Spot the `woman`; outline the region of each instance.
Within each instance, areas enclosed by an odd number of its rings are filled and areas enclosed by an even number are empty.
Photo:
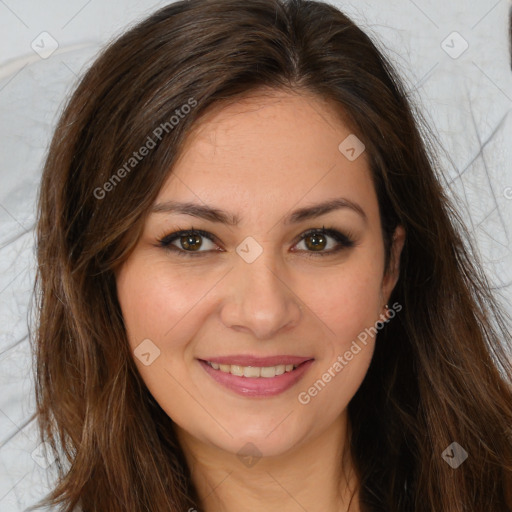
[[[472,258],[463,226],[439,185],[434,158],[420,132],[400,80],[369,38],[336,8],[320,2],[268,0],[191,1],[170,4],[122,36],[101,54],[71,97],[54,135],[43,176],[39,204],[38,243],[40,315],[36,340],[38,419],[42,436],[57,452],[61,477],[48,502],[68,511],[230,511],[234,510],[415,511],[512,511],[512,376],[508,319],[498,307],[478,263]]]

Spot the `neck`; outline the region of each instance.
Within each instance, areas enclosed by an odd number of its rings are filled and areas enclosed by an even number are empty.
[[[260,510],[263,504],[266,512],[313,510],[321,510],[325,512],[359,512],[358,503],[357,480],[348,444],[349,429],[346,411],[328,429],[313,439],[304,440],[292,449],[278,456],[242,460],[236,455],[227,452],[211,444],[203,443],[176,426],[176,432],[183,447],[196,489],[201,501],[201,508],[206,512],[231,512],[243,510]]]

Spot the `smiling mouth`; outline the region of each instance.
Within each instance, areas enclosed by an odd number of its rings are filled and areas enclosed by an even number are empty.
[[[248,355],[234,355],[203,359],[197,359],[203,368],[217,383],[241,396],[253,398],[269,398],[280,394],[293,387],[308,371],[314,362],[314,358],[286,355],[259,357]]]
[[[256,366],[244,366],[236,365],[220,364],[208,361],[205,361],[210,367],[221,372],[241,377],[254,378],[272,378],[283,374],[292,372],[303,363],[296,365],[289,364],[285,365],[284,364],[273,366],[262,367]]]

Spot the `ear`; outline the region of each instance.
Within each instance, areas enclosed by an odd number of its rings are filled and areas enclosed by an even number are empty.
[[[406,236],[404,227],[400,225],[396,227],[396,228],[392,238],[392,244],[390,252],[390,259],[388,269],[386,269],[383,278],[382,283],[381,294],[385,305],[388,302],[392,292],[398,280],[400,271],[400,257],[405,241]]]

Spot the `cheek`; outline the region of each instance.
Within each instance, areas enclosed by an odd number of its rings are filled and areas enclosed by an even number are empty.
[[[189,372],[194,358],[195,342],[209,312],[208,293],[220,278],[211,271],[208,276],[199,270],[180,271],[169,265],[168,261],[152,260],[149,265],[141,257],[126,263],[117,278],[117,290],[132,356],[141,377],[150,392],[160,405],[175,422],[184,425],[197,415],[201,416],[204,411],[191,409],[191,396],[198,397],[202,394]],[[150,364],[137,355],[150,352]]]
[[[181,339],[186,339],[187,330],[193,333],[197,322],[191,321],[200,309],[194,308],[209,289],[208,282],[183,273],[173,272],[166,263],[155,262],[151,265],[144,265],[139,262],[127,263],[120,273],[117,280],[117,291],[130,343],[133,348],[143,339],[148,338],[153,339],[160,344],[172,337],[179,346]]]
[[[382,312],[381,293],[382,270],[378,253],[374,258],[371,253],[354,259],[322,276],[318,274],[315,279],[304,279],[301,284],[298,293],[301,297],[308,297],[307,304],[316,317],[321,321],[328,337],[328,344],[337,345],[340,350],[348,343],[357,337],[359,333],[369,326],[373,326]]]
[[[325,335],[322,341],[322,348],[316,369],[299,390],[298,401],[311,418],[321,418],[321,425],[329,424],[346,408],[360,386],[365,377],[372,359],[375,343],[375,326],[379,316],[380,306],[379,289],[371,275],[364,278],[354,274],[340,276],[329,281],[329,285],[324,288],[324,294],[316,303],[316,311],[328,328],[324,330]]]
[[[192,287],[190,276],[183,273],[171,272],[168,265],[153,261],[149,266],[139,258],[127,261],[117,276],[117,293],[125,324],[129,344],[132,356],[141,377],[150,392],[171,418],[181,419],[183,415],[188,419],[190,408],[190,393],[196,395],[197,391],[186,375],[188,343],[194,336],[201,322],[197,318],[200,299],[208,290],[208,284],[196,278]],[[149,357],[145,361],[143,355],[149,353]],[[186,382],[185,388],[181,383]]]
[[[383,254],[377,243],[374,250],[360,251],[360,257],[351,259],[322,279],[318,279],[314,294],[310,294],[309,303],[323,330],[322,348],[318,366],[311,379],[302,387],[304,403],[314,399],[317,408],[329,407],[328,416],[335,415],[346,406],[357,390],[364,378],[372,358],[375,341],[376,322],[381,319],[382,307],[380,291]],[[311,291],[311,280],[308,285],[304,280],[303,291],[307,288]]]

